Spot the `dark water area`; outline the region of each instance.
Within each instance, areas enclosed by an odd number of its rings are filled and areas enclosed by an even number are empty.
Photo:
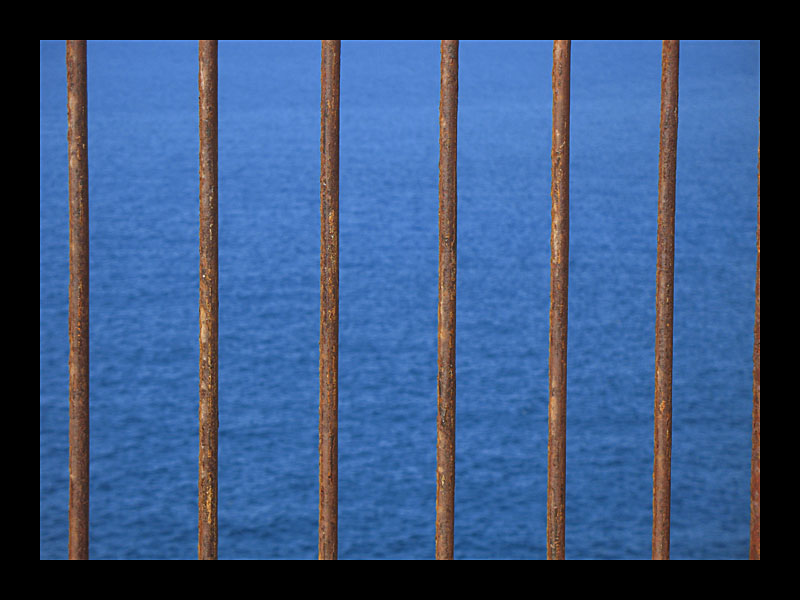
[[[198,351],[198,147],[197,42],[88,42],[89,114],[91,464],[90,557],[97,559],[193,559],[197,557]],[[316,559],[318,494],[319,162],[320,42],[219,42],[220,310],[219,555],[221,559]],[[344,559],[433,559],[435,507],[439,42],[343,42],[341,65],[339,463],[339,558]],[[462,42],[460,48],[458,146],[458,284],[455,557],[465,559],[543,559],[545,555],[550,225],[551,42]],[[656,242],[661,43],[649,42],[572,42],[566,553],[567,559],[650,559],[652,490]],[[760,42],[682,42],[676,207],[671,558],[680,559],[746,559],[748,550],[757,180],[760,97]],[[40,42],[40,559],[66,559],[68,479],[68,258],[66,77],[64,42]]]

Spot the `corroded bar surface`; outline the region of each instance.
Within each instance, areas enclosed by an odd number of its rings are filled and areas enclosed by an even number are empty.
[[[319,353],[319,497],[318,557],[321,561],[338,559],[338,346],[339,324],[339,138],[340,66],[341,40],[322,40],[321,55],[321,161],[320,184],[321,239],[320,252],[320,330]]]
[[[87,80],[86,40],[66,40],[68,122],[69,235],[69,307],[68,311],[69,355],[69,511],[68,559],[88,560],[89,528],[89,256]]]
[[[552,84],[553,90],[553,120],[551,162],[551,224],[550,299],[548,451],[547,522],[547,560],[563,560],[565,556],[565,521],[567,361],[568,282],[569,260],[569,152],[571,40],[555,40],[553,48]]]
[[[672,423],[673,306],[676,165],[678,118],[678,86],[679,40],[664,40],[662,47],[662,66],[658,198],[656,308],[654,437],[653,501],[652,558],[656,560],[669,560]]]
[[[458,97],[458,40],[441,40],[440,107],[439,206],[438,330],[437,423],[437,473],[435,559],[453,559],[454,547],[455,434],[456,372],[455,358],[456,326],[457,211],[457,119]]]
[[[749,558],[753,560],[760,560],[760,138],[759,136],[758,159],[757,212],[757,259],[756,272],[753,365],[753,392],[751,482],[751,496],[750,543]]]
[[[218,49],[217,40],[199,40],[199,127],[200,149],[199,154],[200,176],[199,213],[199,327],[199,475],[198,486],[199,496],[198,559],[213,560],[218,558],[218,524],[217,520],[218,490],[218,236]]]

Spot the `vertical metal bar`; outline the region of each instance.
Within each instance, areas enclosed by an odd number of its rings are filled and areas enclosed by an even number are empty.
[[[321,145],[320,201],[321,223],[320,267],[319,416],[319,526],[318,557],[321,561],[338,559],[338,346],[339,324],[339,144],[340,64],[341,40],[322,40],[321,53]]]
[[[69,523],[68,559],[88,559],[89,525],[89,232],[88,209],[88,152],[86,40],[66,40],[66,57],[68,97],[69,257],[70,276],[69,281],[69,308],[68,325],[70,346],[69,361]]]
[[[753,412],[751,474],[751,498],[750,545],[749,558],[753,560],[760,560],[760,138],[759,136],[758,157],[757,212],[757,261],[755,293],[754,343],[753,360]]]
[[[217,40],[199,40],[199,162],[200,168],[199,199],[199,402],[198,559],[213,560],[218,558],[218,524],[217,520],[218,488],[218,104],[218,81]]]
[[[551,300],[550,307],[549,366],[549,414],[547,512],[547,560],[563,560],[565,556],[565,513],[567,346],[569,245],[569,144],[571,40],[555,40],[553,48],[552,84],[553,88],[553,120],[551,162],[551,250],[550,273]]]
[[[453,560],[454,551],[455,430],[456,378],[455,350],[456,336],[457,228],[457,129],[459,40],[441,40],[440,108],[439,203],[438,333],[437,418],[437,477],[435,555],[436,560]]]
[[[663,40],[662,49],[661,105],[658,196],[657,268],[655,358],[654,450],[652,558],[656,560],[669,560],[670,528],[670,498],[671,476],[673,318],[676,161],[677,149],[678,108],[679,40]]]

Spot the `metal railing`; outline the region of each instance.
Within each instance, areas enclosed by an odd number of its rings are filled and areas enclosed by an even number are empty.
[[[66,41],[68,96],[69,216],[69,559],[89,559],[89,297],[87,96],[86,40]],[[319,559],[337,559],[338,486],[339,138],[340,40],[323,40],[321,67],[321,151],[320,196],[321,208],[319,406]],[[218,352],[218,232],[217,40],[199,40],[200,233],[200,289],[198,541],[198,559],[217,559]],[[439,212],[438,388],[435,559],[453,559],[454,542],[455,430],[456,375],[455,360],[457,247],[456,242],[457,198],[456,169],[459,41],[441,40]],[[566,386],[569,228],[570,40],[555,40],[553,48],[553,122],[551,164],[551,278],[546,559],[565,559]],[[672,413],[672,345],[679,40],[664,40],[662,51],[661,109],[658,186],[658,230],[657,249],[652,559],[669,559]],[[760,141],[758,137],[757,252],[753,362],[753,407],[749,559],[760,559]]]

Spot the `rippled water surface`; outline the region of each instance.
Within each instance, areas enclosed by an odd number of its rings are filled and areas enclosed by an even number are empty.
[[[198,197],[197,42],[88,42],[91,301],[91,557],[99,559],[194,559],[197,545]],[[221,42],[219,48],[220,266],[219,556],[230,558],[317,558],[317,474],[319,286],[319,42]],[[341,559],[433,558],[435,498],[439,46],[437,42],[344,42],[341,69],[340,262],[339,555]],[[458,258],[456,558],[542,559],[545,555],[552,45],[548,42],[463,42],[460,49],[458,148]],[[661,50],[660,42],[573,42],[572,65],[566,556],[575,559],[649,559],[651,519],[657,185]],[[684,42],[681,48],[675,279],[672,558],[746,559],[748,544],[760,49],[758,42]],[[67,323],[68,244],[65,43],[40,42],[40,558],[66,559],[68,482]]]

